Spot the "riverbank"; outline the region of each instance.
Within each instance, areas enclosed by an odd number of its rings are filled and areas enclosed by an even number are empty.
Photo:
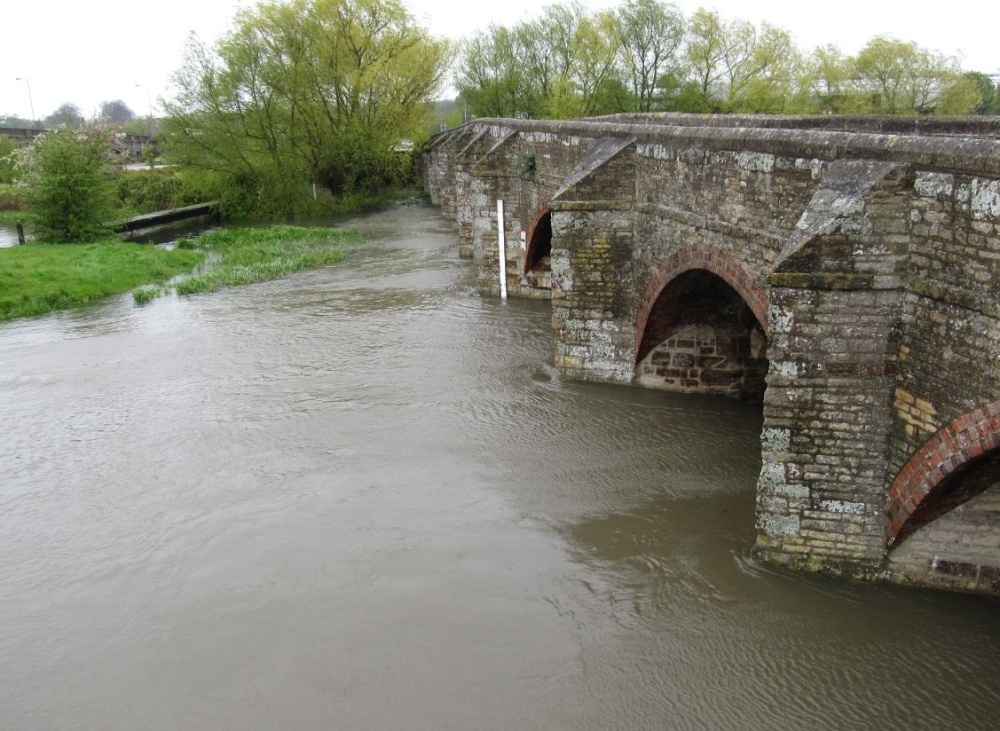
[[[190,294],[280,277],[298,270],[328,265],[343,260],[345,247],[363,242],[361,234],[335,229],[281,226],[255,229],[220,229],[191,240],[184,240],[173,250],[114,240],[85,244],[31,244],[0,249],[0,321],[38,315],[79,306],[110,296],[133,290],[136,303],[140,304],[173,289],[180,294]],[[192,272],[210,253],[212,265],[206,270],[167,286],[172,278]]]
[[[204,253],[190,250],[166,250],[139,244],[110,240],[86,244],[29,244],[0,249],[0,321],[43,314],[82,305],[150,283],[163,283],[176,275],[190,271],[205,259]]]

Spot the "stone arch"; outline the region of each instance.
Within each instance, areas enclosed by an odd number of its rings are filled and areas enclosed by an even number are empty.
[[[685,246],[673,251],[652,274],[640,304],[636,322],[636,360],[635,381],[642,386],[675,391],[726,395],[745,400],[759,400],[763,398],[767,368],[766,349],[766,328],[767,294],[732,256],[716,249]]]
[[[736,259],[723,251],[713,248],[709,249],[688,245],[674,250],[654,270],[649,280],[637,310],[636,329],[637,362],[648,354],[650,345],[644,342],[648,320],[655,304],[666,286],[680,275],[694,269],[703,269],[715,275],[727,283],[743,300],[753,313],[763,332],[767,335],[767,312],[769,301],[768,291],[757,283]]]
[[[993,483],[1000,468],[1000,400],[964,414],[931,436],[898,473],[889,488],[888,494],[886,546],[891,550],[919,528],[979,494]]]
[[[537,211],[528,228],[526,236],[526,250],[524,260],[524,274],[543,269],[551,252],[551,240],[552,236],[551,217],[551,211],[549,207],[549,201],[545,200]]]

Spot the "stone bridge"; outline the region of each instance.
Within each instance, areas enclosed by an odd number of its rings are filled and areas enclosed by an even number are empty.
[[[143,160],[144,153],[149,146],[156,144],[155,138],[146,135],[120,132],[116,134],[116,139],[129,160],[138,162]],[[0,127],[0,136],[4,136],[13,140],[19,145],[24,146],[33,142],[35,138],[51,130],[40,128],[8,128]]]
[[[510,295],[551,298],[555,364],[563,377],[763,401],[762,466],[758,484],[756,557],[788,567],[1000,595],[1000,120],[652,115],[573,121],[479,120],[436,137],[424,159],[425,182],[433,202],[457,222],[461,254],[475,258],[481,292],[498,295],[502,255]],[[499,200],[505,245],[498,251]]]

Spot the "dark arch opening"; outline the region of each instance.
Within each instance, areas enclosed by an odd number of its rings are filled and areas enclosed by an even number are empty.
[[[552,238],[551,211],[546,211],[536,222],[530,234],[525,259],[525,274],[532,287],[549,288],[551,267],[550,262]]]
[[[763,401],[767,368],[765,333],[753,312],[736,290],[720,277],[705,269],[691,269],[680,274],[664,286],[650,310],[637,353],[637,379],[641,385],[663,389],[725,395],[749,401]]]
[[[984,493],[994,494],[996,485],[1000,485],[1000,401],[983,405],[958,417],[932,435],[910,458],[897,474],[888,490],[886,546],[891,550],[917,531],[961,505],[978,498]]]
[[[890,548],[896,547],[908,537],[933,521],[976,497],[995,485],[1000,484],[1000,450],[996,450],[977,459],[966,463],[942,479],[916,506],[892,541]]]

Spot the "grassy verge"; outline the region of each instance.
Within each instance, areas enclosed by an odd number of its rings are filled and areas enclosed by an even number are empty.
[[[203,273],[180,281],[175,285],[178,294],[189,294],[277,278],[296,271],[335,263],[343,260],[345,247],[363,242],[363,237],[356,232],[336,229],[280,226],[267,228],[218,229],[191,241],[180,242],[179,247],[202,249],[215,253],[220,257]]]
[[[203,261],[207,251],[216,255],[206,271],[178,281],[172,286],[180,294],[189,294],[281,277],[294,271],[322,266],[342,261],[345,247],[363,242],[363,237],[356,232],[333,229],[282,226],[269,228],[219,229],[192,240],[184,240],[172,251],[146,245],[113,240],[90,244],[30,244],[0,249],[0,321],[65,309],[131,290],[136,304],[143,304],[168,291],[164,284],[173,277],[190,271]]]
[[[0,321],[27,316],[38,315],[87,303],[149,283],[163,283],[176,275],[190,270],[203,260],[204,254],[196,251],[180,250],[167,251],[146,245],[109,240],[105,242],[86,244],[29,244],[0,249]]]

